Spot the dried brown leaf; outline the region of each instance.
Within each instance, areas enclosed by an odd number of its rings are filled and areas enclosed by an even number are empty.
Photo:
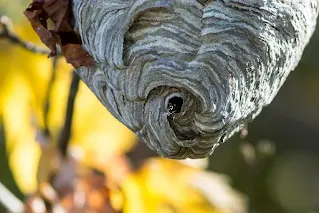
[[[70,63],[76,68],[77,68],[81,66],[88,66],[86,67],[92,66],[94,62],[92,57],[88,54],[88,52],[83,49],[80,44],[73,44],[69,43],[67,44],[62,46],[62,51],[68,63]]]
[[[94,62],[93,58],[89,55],[87,51],[83,49],[81,45],[82,43],[79,35],[75,32],[70,23],[70,0],[34,0],[24,12],[25,16],[27,17],[36,33],[37,33],[41,40],[51,51],[49,57],[56,56],[57,52],[57,48],[56,45],[60,45],[62,49],[62,53],[66,59],[68,63],[70,63],[76,68],[83,66],[92,66]],[[47,22],[50,19],[54,24],[54,29],[49,30]]]
[[[97,173],[92,170],[88,169],[88,172],[75,178],[71,184],[69,182],[68,190],[61,191],[48,183],[41,183],[38,190],[35,194],[28,198],[25,204],[25,213],[47,212],[58,213],[64,212],[73,213],[118,213],[113,207],[110,200],[110,190],[106,183],[106,178],[104,174]],[[57,175],[63,175],[62,173]]]
[[[27,17],[36,33],[38,34],[41,40],[51,51],[49,57],[55,56],[57,51],[56,46],[57,41],[56,40],[52,33],[47,27],[48,14],[44,11],[43,7],[44,3],[44,0],[40,1],[38,1],[34,0],[34,1],[24,12],[25,16]]]

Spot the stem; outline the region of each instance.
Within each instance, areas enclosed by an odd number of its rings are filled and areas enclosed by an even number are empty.
[[[12,43],[17,45],[33,53],[40,54],[50,55],[50,51],[47,49],[39,47],[32,43],[27,41],[25,41],[18,36],[17,34],[10,30],[9,26],[10,26],[11,21],[8,17],[4,16],[1,16],[0,19],[0,38],[4,38],[11,42]]]
[[[72,81],[70,86],[68,100],[66,114],[65,118],[65,122],[59,138],[58,144],[59,146],[59,150],[63,157],[66,157],[67,149],[71,136],[71,130],[73,117],[74,111],[75,99],[78,91],[80,79],[78,75],[73,71],[72,76]]]
[[[127,158],[129,159],[131,164],[134,169],[137,169],[148,159],[158,156],[158,154],[154,151],[147,147],[147,146],[144,142],[140,141],[138,141],[134,147],[127,153],[126,154]]]
[[[49,111],[51,104],[51,96],[54,83],[56,76],[57,63],[58,59],[59,58],[55,57],[52,60],[52,69],[51,76],[49,81],[47,90],[46,94],[46,98],[44,106],[44,134],[48,139],[51,135],[51,133],[49,129],[49,121],[48,117]]]
[[[23,203],[10,192],[0,181],[0,203],[10,212],[15,213],[19,213],[23,212],[24,207]]]

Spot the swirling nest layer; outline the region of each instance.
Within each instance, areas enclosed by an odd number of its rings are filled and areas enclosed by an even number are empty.
[[[314,30],[318,11],[318,0],[308,0],[285,1],[277,0],[220,0],[206,1],[184,0],[121,0],[74,0],[73,8],[76,27],[82,38],[84,46],[94,58],[96,64],[93,68],[82,67],[76,71],[113,115],[136,133],[148,145],[164,157],[177,158],[201,158],[210,155],[215,147],[241,128],[244,123],[254,118],[262,108],[271,102],[291,70],[295,68],[301,57],[302,53]]]

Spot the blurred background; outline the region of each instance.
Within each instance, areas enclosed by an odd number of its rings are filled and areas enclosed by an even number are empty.
[[[11,34],[11,41],[4,35],[6,30],[26,41],[30,41],[45,50],[43,46],[25,18],[22,11],[31,3],[25,0],[6,1],[0,0],[0,205],[0,213],[20,208],[17,204],[10,204],[9,197],[13,196],[19,200],[25,212],[137,212],[141,213],[164,212],[190,213],[194,212],[235,213],[315,213],[319,211],[319,28],[312,38],[297,69],[291,73],[275,99],[247,128],[219,147],[209,159],[190,161],[177,161],[161,159],[136,140],[134,135],[111,116],[84,84],[80,82],[77,89],[77,79],[72,74],[72,68],[62,59],[48,59],[46,54],[36,54],[16,44]],[[67,154],[63,155],[60,145],[65,138],[68,146]],[[75,98],[71,119],[68,107],[73,106],[70,96]],[[1,186],[5,187],[11,193],[4,193]],[[79,202],[78,195],[85,195],[83,200]],[[72,121],[71,125],[66,124],[68,120]],[[65,136],[65,131],[71,136]]]

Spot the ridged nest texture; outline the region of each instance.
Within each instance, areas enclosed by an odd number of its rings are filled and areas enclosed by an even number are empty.
[[[95,66],[90,68],[82,67],[77,70],[78,74],[99,99],[115,117],[133,131],[151,148],[162,156],[176,159],[193,158],[202,158],[210,155],[217,146],[243,127],[245,123],[252,120],[262,109],[272,101],[288,75],[297,65],[304,49],[314,31],[318,12],[318,0],[212,0],[208,1],[182,0],[73,0],[73,11],[76,30],[80,33],[84,47],[94,58]]]

